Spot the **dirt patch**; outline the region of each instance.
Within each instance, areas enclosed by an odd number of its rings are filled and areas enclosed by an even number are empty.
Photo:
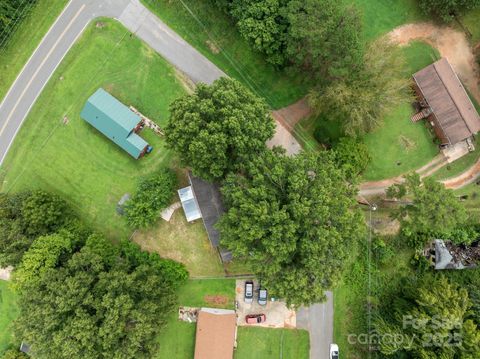
[[[177,69],[175,69],[175,75],[184,89],[186,90],[188,94],[193,94],[194,92],[196,87],[194,82],[186,75],[181,71]]]
[[[220,50],[217,45],[213,42],[207,39],[206,44],[210,50],[213,54],[217,54],[220,53]]]
[[[438,49],[442,57],[446,57],[462,81],[476,100],[480,102],[479,75],[479,66],[475,59],[474,53],[472,48],[464,33],[448,26],[438,26],[432,23],[416,23],[401,26],[393,30],[388,34],[392,41],[401,45],[406,45],[410,42],[416,40],[421,40]]]
[[[409,138],[405,136],[401,135],[399,138],[399,142],[403,149],[408,152],[409,151],[415,148],[416,148],[416,142]]]
[[[105,23],[100,21],[98,21],[95,26],[97,27],[95,28],[103,28],[105,27]]]
[[[206,303],[218,305],[226,305],[228,302],[228,297],[219,295],[206,295],[205,297],[204,295],[204,300]]]

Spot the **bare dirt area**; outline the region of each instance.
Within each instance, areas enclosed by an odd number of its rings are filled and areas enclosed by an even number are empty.
[[[406,45],[410,42],[416,40],[421,40],[426,42],[437,49],[443,57],[447,58],[458,75],[473,96],[480,102],[479,75],[479,67],[475,60],[474,52],[464,33],[447,26],[438,26],[432,23],[415,23],[401,26],[391,31],[389,35],[392,41],[401,45]]]
[[[217,295],[206,295],[204,298],[205,302],[216,305],[226,305],[228,302],[229,298],[225,296]]]
[[[287,308],[286,303],[279,301],[272,302],[269,297],[266,305],[262,306],[258,304],[258,292],[259,286],[258,282],[254,281],[254,299],[252,303],[245,303],[244,298],[244,292],[245,280],[236,280],[236,291],[237,313],[237,325],[242,326],[257,326],[273,328],[296,328],[296,314],[295,310]],[[250,314],[265,314],[266,318],[266,322],[258,324],[246,324],[245,320],[245,316]]]

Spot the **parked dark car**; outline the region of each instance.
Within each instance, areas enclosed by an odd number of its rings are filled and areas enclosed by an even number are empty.
[[[253,281],[247,281],[245,282],[245,286],[244,299],[245,303],[251,303],[253,302],[254,290],[254,286]]]
[[[267,300],[268,296],[267,290],[263,288],[261,288],[259,289],[258,298],[258,304],[259,304],[263,306],[267,304]]]
[[[255,324],[262,323],[266,321],[266,315],[264,314],[252,314],[250,315],[246,315],[245,320],[247,324]]]

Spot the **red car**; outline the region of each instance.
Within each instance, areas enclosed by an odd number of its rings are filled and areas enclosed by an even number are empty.
[[[266,321],[266,315],[264,314],[252,314],[250,315],[246,315],[245,320],[247,324],[255,324],[262,323]]]

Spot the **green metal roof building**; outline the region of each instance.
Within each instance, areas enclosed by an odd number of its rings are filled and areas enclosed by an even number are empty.
[[[134,132],[140,127],[142,121],[140,117],[106,91],[100,88],[88,99],[80,115],[83,119],[136,159],[144,155],[148,147],[148,143]]]

